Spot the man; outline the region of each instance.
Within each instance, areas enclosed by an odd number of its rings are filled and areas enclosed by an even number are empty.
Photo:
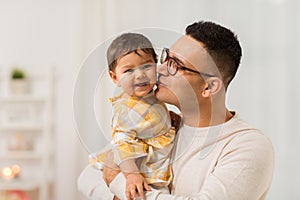
[[[174,178],[171,187],[171,194],[163,194],[154,189],[146,192],[146,199],[188,199],[211,200],[261,200],[265,198],[271,183],[274,164],[274,154],[272,145],[268,138],[262,133],[241,120],[236,113],[228,110],[225,103],[227,88],[237,72],[241,56],[241,48],[235,35],[228,29],[214,23],[201,21],[187,27],[185,35],[178,39],[170,49],[164,49],[161,56],[162,65],[157,70],[159,75],[156,96],[160,100],[178,107],[181,111],[183,124],[177,134],[176,147],[173,151],[173,161],[172,166]],[[96,193],[104,190],[97,180],[89,182],[87,174],[99,174],[90,169],[83,172],[79,180],[79,187],[85,194],[93,199],[112,199],[113,195],[108,192],[97,197]],[[103,173],[111,192],[120,199],[124,199],[125,180],[123,175],[117,171],[106,167]],[[87,187],[83,187],[84,183],[89,183]]]

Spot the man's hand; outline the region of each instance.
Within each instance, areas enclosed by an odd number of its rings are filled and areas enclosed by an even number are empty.
[[[171,124],[174,128],[175,126],[176,133],[179,129],[181,124],[181,116],[172,111],[169,111],[169,113],[171,120]]]
[[[137,191],[141,199],[145,199],[144,190],[150,191],[151,190],[146,181],[144,177],[139,173],[124,173],[124,174],[126,178],[126,194],[127,200],[132,200],[130,199],[136,200],[136,193]]]

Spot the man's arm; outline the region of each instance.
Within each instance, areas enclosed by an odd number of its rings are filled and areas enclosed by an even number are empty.
[[[90,165],[88,165],[81,173],[78,179],[77,183],[78,189],[83,195],[85,197],[90,200],[112,200],[115,196],[111,193],[104,180],[103,177],[102,171],[98,170],[94,168]]]

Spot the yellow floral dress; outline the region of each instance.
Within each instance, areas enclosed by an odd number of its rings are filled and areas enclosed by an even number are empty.
[[[171,122],[169,114],[165,104],[157,100],[154,94],[152,93],[144,97],[134,97],[123,93],[120,95],[110,99],[113,107],[112,132],[112,137],[111,148],[114,155],[114,162],[118,165],[128,159],[136,159],[136,162],[141,174],[144,176],[148,183],[159,186],[164,185],[168,185],[172,179],[172,174],[170,166],[170,156],[175,136],[175,128],[171,126]],[[91,164],[103,163],[105,159],[105,152],[98,154],[91,159]]]

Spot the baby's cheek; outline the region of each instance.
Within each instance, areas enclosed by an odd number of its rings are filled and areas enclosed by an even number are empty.
[[[155,83],[156,81],[156,71],[152,70],[154,71],[150,74],[150,77],[151,83]]]

